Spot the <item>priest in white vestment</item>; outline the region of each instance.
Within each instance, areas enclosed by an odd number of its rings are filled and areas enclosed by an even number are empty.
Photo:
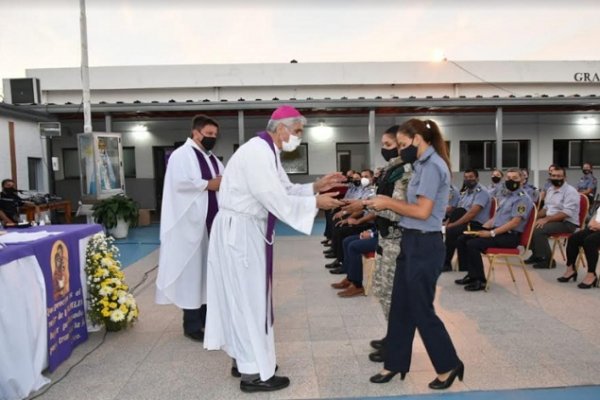
[[[215,219],[209,247],[208,266],[208,311],[204,347],[210,350],[222,349],[234,360],[233,375],[242,377],[241,390],[247,392],[279,390],[289,385],[289,378],[275,375],[276,362],[273,331],[272,292],[272,246],[275,217],[304,234],[310,234],[318,208],[329,209],[344,204],[333,197],[335,193],[315,194],[329,189],[345,179],[343,175],[336,173],[330,174],[311,184],[292,184],[281,166],[279,155],[280,151],[293,151],[300,144],[305,119],[294,107],[282,106],[273,113],[267,127],[267,132],[263,132],[240,147],[229,161],[223,175],[219,197],[219,211]]]
[[[224,166],[210,150],[214,147],[218,133],[218,122],[202,114],[193,118],[191,137],[169,157],[164,182],[161,214],[160,237],[161,242],[158,275],[156,281],[156,303],[161,304],[174,304],[183,310],[183,328],[185,336],[196,341],[203,341],[206,317],[207,281],[207,260],[209,237],[213,221],[218,209],[217,198]]]

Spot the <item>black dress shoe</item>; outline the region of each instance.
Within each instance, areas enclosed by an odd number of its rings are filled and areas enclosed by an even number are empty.
[[[326,240],[322,240],[320,243],[324,245],[328,243],[329,241],[329,239],[324,239]]]
[[[237,368],[238,367],[233,366],[232,368],[231,366],[231,375],[236,378],[240,378],[242,375]],[[276,373],[278,369],[278,365],[276,365],[275,371]]]
[[[331,269],[332,268],[337,268],[341,266],[341,264],[337,259],[332,262],[328,264],[325,265],[325,268]]]
[[[445,381],[441,381],[436,377],[433,381],[429,383],[429,388],[437,390],[441,390],[449,388],[453,383],[456,377],[461,381],[463,380],[464,372],[464,364],[459,360],[459,365],[451,371],[448,377]]]
[[[335,275],[343,274],[346,272],[340,267],[332,269],[331,269],[328,271],[332,274],[337,274]]]
[[[370,382],[375,383],[386,383],[390,381],[393,377],[399,373],[400,372],[390,372],[386,374],[384,374],[378,373],[370,378]],[[401,380],[405,380],[406,373],[401,371],[400,376],[401,374]]]
[[[380,351],[382,350],[378,350],[369,354],[369,360],[373,362],[384,362],[384,354]]]
[[[330,248],[323,250],[323,253],[324,255],[329,254],[334,252],[334,250]]]
[[[376,350],[379,350],[384,347],[385,343],[385,339],[381,339],[379,340],[373,340],[370,342],[370,346]]]
[[[469,284],[467,284],[464,288],[464,290],[469,291],[478,291],[485,290],[486,282],[483,282],[479,280],[475,280],[475,281]]]
[[[572,278],[575,283],[577,280],[577,273],[576,271],[567,277],[562,276],[557,278],[557,281],[563,283],[569,282]]]
[[[455,280],[455,283],[459,285],[466,285],[475,282],[475,279],[472,278],[468,275],[466,275],[466,276],[460,279]]]
[[[187,333],[189,332],[184,332],[184,336],[192,340],[199,342],[203,342],[204,337],[204,333],[202,332],[195,332]]]
[[[528,259],[524,260],[524,263],[527,264],[535,264],[540,262],[544,260],[543,258],[538,257],[531,255]]]
[[[258,378],[252,381],[240,381],[240,389],[244,392],[252,393],[253,392],[270,391],[274,391],[282,389],[288,387],[290,383],[289,377],[278,376],[274,375],[266,381],[263,381]]]

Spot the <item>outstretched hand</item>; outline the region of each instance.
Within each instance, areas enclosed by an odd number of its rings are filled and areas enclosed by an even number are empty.
[[[317,208],[327,210],[336,208],[345,204],[339,200],[335,198],[340,193],[336,192],[330,192],[326,193],[320,194],[316,196],[316,202]]]
[[[378,195],[368,200],[363,200],[361,201],[362,205],[375,210],[379,211],[390,208],[388,206],[388,202],[391,198],[387,196],[383,195]]]
[[[326,175],[319,179],[314,182],[313,186],[315,193],[325,192],[337,186],[341,183],[346,181],[346,177],[339,172],[335,172]]]

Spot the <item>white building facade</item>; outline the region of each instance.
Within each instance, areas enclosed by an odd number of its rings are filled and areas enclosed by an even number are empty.
[[[545,179],[547,166],[555,161],[569,168],[568,177],[573,184],[580,177],[579,166],[587,157],[600,167],[600,62],[449,62],[439,63],[325,63],[102,67],[90,68],[90,84],[94,131],[122,132],[125,152],[126,191],[146,208],[156,208],[160,202],[162,183],[161,157],[164,151],[189,136],[192,116],[204,112],[221,122],[220,137],[214,152],[226,161],[237,146],[264,128],[272,110],[282,104],[293,104],[310,119],[303,141],[306,145],[306,164],[291,179],[302,182],[340,168],[340,160],[347,154],[352,168],[373,168],[385,164],[379,153],[379,140],[382,131],[411,117],[428,118],[438,122],[449,144],[455,182],[462,181],[461,170],[468,167],[480,169],[482,183],[488,183],[489,169],[497,165],[526,167],[532,170],[531,178],[537,184]],[[59,158],[60,170],[52,175],[57,194],[76,201],[79,193],[78,170],[72,161],[76,135],[83,131],[81,83],[79,68],[27,70],[27,76],[40,79],[41,105],[19,105],[23,111],[40,113],[62,123],[62,137],[52,139],[52,155]],[[501,141],[502,155],[496,148]],[[0,163],[4,175],[8,170]],[[0,119],[3,130],[5,121]]]

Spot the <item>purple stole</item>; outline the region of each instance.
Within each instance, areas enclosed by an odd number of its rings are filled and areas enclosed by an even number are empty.
[[[271,326],[273,325],[274,317],[272,295],[273,262],[273,236],[275,224],[277,219],[273,214],[269,212],[267,221],[266,240],[268,241],[266,244],[266,309],[265,330],[268,334],[268,328],[269,312],[271,317]],[[277,169],[277,156],[272,138],[267,132],[262,132],[257,135],[266,142],[272,150],[275,157],[275,164]],[[269,308],[269,302],[270,304],[270,311]]]
[[[207,231],[210,236],[211,227],[214,219],[218,211],[218,205],[217,201],[216,192],[211,190],[207,190],[208,194],[208,208],[206,221]],[[192,147],[194,151],[200,167],[202,178],[204,180],[209,180],[215,178],[212,174],[208,164],[205,158],[199,150],[193,147]],[[209,158],[213,166],[217,175],[219,172],[219,168],[215,156],[210,153]]]

